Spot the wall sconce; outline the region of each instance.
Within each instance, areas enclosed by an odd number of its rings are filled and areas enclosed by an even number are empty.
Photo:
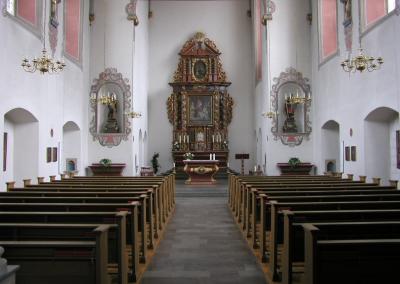
[[[139,112],[135,112],[134,111],[126,113],[127,116],[133,119],[135,118],[139,118],[143,115]]]
[[[275,117],[280,113],[276,111],[275,112],[271,111],[267,112],[262,113],[262,115],[263,117],[271,119]]]

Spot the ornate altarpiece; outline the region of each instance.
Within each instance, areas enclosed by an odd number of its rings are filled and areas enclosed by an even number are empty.
[[[214,42],[209,39],[202,33],[198,33],[185,43],[179,54],[180,58],[177,70],[174,75],[173,82],[169,83],[174,90],[167,102],[169,120],[173,127],[173,140],[172,145],[174,161],[179,169],[183,164],[183,154],[187,152],[193,153],[196,159],[209,159],[209,153],[215,153],[221,169],[226,167],[229,152],[228,127],[231,121],[233,101],[229,95],[227,89],[231,82],[227,82],[220,58],[221,54]]]

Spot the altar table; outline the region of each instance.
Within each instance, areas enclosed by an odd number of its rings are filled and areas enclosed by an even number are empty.
[[[185,183],[193,185],[211,185],[217,183],[217,182],[214,178],[215,173],[219,170],[218,163],[220,162],[217,160],[183,160],[184,164],[184,170],[189,176]]]

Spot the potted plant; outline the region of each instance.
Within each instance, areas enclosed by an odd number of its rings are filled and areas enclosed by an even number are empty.
[[[159,156],[159,153],[154,153],[152,157],[151,162],[154,174],[157,174],[158,170],[160,167],[158,160]]]
[[[293,157],[289,159],[288,164],[293,168],[294,168],[300,165],[301,163],[300,159],[296,157]]]
[[[105,167],[109,167],[111,165],[112,161],[110,159],[104,158],[100,160],[99,163],[101,165]]]

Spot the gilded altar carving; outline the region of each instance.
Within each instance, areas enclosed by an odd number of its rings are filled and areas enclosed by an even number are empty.
[[[228,92],[228,88],[231,83],[227,81],[227,77],[222,65],[220,57],[221,53],[214,42],[206,37],[203,33],[197,33],[185,43],[179,53],[179,62],[170,85],[174,90],[167,101],[168,120],[173,126],[173,136],[172,147],[173,151],[197,151],[202,152],[223,151],[226,158],[229,150],[228,127],[232,119],[233,101]],[[226,160],[221,165],[225,166]]]

